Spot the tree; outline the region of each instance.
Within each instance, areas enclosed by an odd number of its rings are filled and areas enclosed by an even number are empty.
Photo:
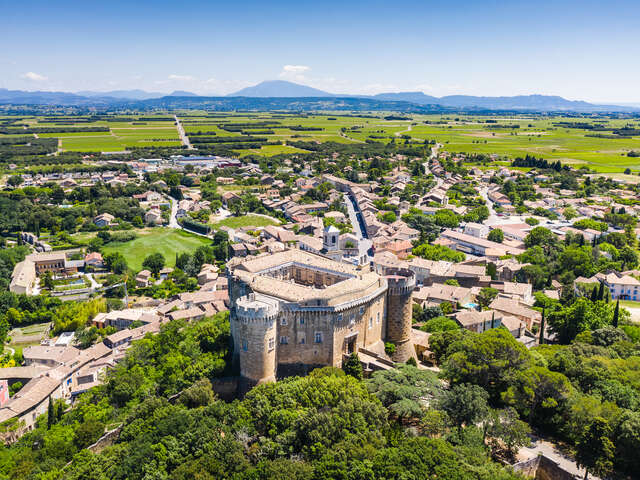
[[[353,352],[349,357],[347,361],[343,364],[343,369],[346,374],[351,376],[359,380],[363,380],[363,368],[357,353]]]
[[[8,178],[7,183],[9,185],[13,187],[17,187],[18,186],[24,182],[24,180],[21,175],[13,175]]]
[[[45,288],[51,291],[52,290],[54,289],[54,284],[52,272],[48,271],[42,275],[41,280],[44,287]]]
[[[215,395],[211,383],[208,378],[203,378],[195,383],[180,394],[179,401],[188,408],[204,407],[215,401]]]
[[[619,319],[619,298],[616,303],[616,304],[613,317],[612,325],[616,328],[618,327]]]
[[[165,259],[163,255],[159,252],[155,252],[155,253],[148,255],[144,260],[142,265],[149,270],[156,276],[164,267],[165,263]]]
[[[490,276],[491,280],[496,280],[497,278],[497,267],[495,263],[491,262],[488,262],[486,266],[486,275]]]
[[[455,279],[448,279],[443,283],[446,285],[458,287],[460,286],[459,282]]]
[[[124,273],[128,270],[128,266],[126,261],[122,253],[118,252],[113,252],[104,256],[105,265],[114,273],[119,275]]]
[[[543,345],[545,341],[544,339],[545,323],[545,309],[543,306],[541,321],[540,327],[539,342],[540,345]]]
[[[589,330],[594,330],[605,326],[612,323],[614,313],[612,305],[600,301],[592,302],[583,297],[579,297],[570,305],[550,312],[547,318],[551,331],[557,334],[558,340],[561,344],[568,344],[580,333]]]
[[[498,294],[500,292],[496,289],[491,287],[483,287],[480,291],[476,297],[477,303],[483,308],[488,307]]]
[[[534,227],[525,238],[524,241],[526,247],[530,248],[534,246],[541,246],[546,251],[555,243],[556,239],[555,235],[549,229],[542,227]]]
[[[528,418],[529,422],[544,425],[552,420],[562,405],[567,399],[572,390],[569,380],[561,373],[549,371],[547,368],[535,366],[528,369],[521,369],[510,378],[506,387],[501,395],[502,399],[506,404],[514,406],[524,416]]]
[[[524,446],[530,443],[529,435],[532,430],[527,423],[520,420],[515,409],[511,408],[507,408],[503,410],[491,410],[487,421],[484,426],[484,431],[485,437],[488,437],[491,450],[495,453],[502,446],[495,440],[500,440],[507,449],[507,453],[512,457],[515,453],[517,448]]]
[[[47,429],[50,430],[52,426],[55,422],[55,416],[52,398],[50,395],[48,400],[47,419]]]
[[[460,216],[451,210],[445,209],[440,209],[435,213],[434,217],[435,223],[439,226],[447,228],[455,228],[459,225],[460,221]]]
[[[454,386],[449,390],[444,392],[438,403],[439,408],[445,411],[449,417],[459,429],[464,425],[471,425],[486,416],[488,412],[488,403],[489,395],[484,389],[476,385],[468,384],[460,384]]]
[[[504,234],[502,230],[498,228],[495,228],[490,231],[487,238],[491,241],[499,243],[502,243],[504,239]]]
[[[480,386],[487,390],[495,401],[511,385],[514,377],[531,365],[532,357],[525,347],[512,336],[507,329],[499,328],[486,331],[480,334],[471,334],[450,346],[448,351],[449,355],[443,366],[443,375],[453,383],[472,383]]]
[[[421,328],[421,330],[431,333],[435,332],[451,330],[456,330],[460,328],[456,321],[448,317],[443,316],[439,316],[431,319],[426,322]]]
[[[139,215],[137,215],[133,217],[132,222],[133,225],[138,228],[142,228],[144,225],[144,223],[141,216]]]
[[[586,427],[576,445],[576,463],[581,467],[585,468],[586,471],[584,479],[587,480],[589,472],[604,479],[613,470],[613,462],[615,451],[614,445],[610,438],[612,431],[608,421],[601,417],[595,417],[590,425]]]

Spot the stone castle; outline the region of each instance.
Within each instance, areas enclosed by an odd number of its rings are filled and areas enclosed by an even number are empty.
[[[264,383],[289,375],[303,373],[320,366],[341,367],[346,356],[362,349],[381,356],[385,356],[385,341],[397,346],[391,360],[403,362],[416,355],[411,337],[412,309],[412,292],[415,286],[415,275],[410,270],[395,269],[382,276],[366,267],[360,268],[301,250],[286,250],[247,259],[232,259],[227,266],[229,284],[231,333],[234,345],[234,361],[239,368],[242,381],[249,385]]]

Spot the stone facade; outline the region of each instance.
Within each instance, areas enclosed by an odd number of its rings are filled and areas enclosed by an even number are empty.
[[[242,380],[248,385],[273,381],[278,378],[293,374],[303,373],[320,366],[341,366],[345,355],[364,349],[384,355],[384,342],[389,341],[397,344],[393,360],[404,361],[415,354],[411,338],[411,298],[416,276],[410,271],[402,269],[385,276],[300,250],[288,250],[274,254],[229,262],[227,271],[231,304],[231,332],[234,344],[234,360],[239,369]]]

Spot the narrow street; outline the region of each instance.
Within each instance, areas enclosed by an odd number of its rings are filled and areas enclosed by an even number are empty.
[[[353,232],[357,237],[364,251],[370,252],[373,244],[369,239],[360,219],[361,213],[356,210],[357,206],[355,200],[352,199],[350,195],[344,194],[345,203],[347,207],[349,219],[352,226]]]

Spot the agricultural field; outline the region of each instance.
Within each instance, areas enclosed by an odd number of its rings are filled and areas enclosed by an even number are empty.
[[[62,117],[55,121],[50,117],[41,117],[21,118],[18,122],[25,131],[25,135],[40,139],[53,138],[58,139],[58,152],[111,152],[124,151],[133,147],[164,146],[177,147],[181,145],[176,127],[173,120],[155,120],[145,121],[141,120],[140,115],[117,116],[112,121],[103,116],[90,121],[87,117],[80,116],[74,117]],[[24,136],[16,133],[11,135],[0,135],[0,139],[12,136]],[[56,129],[52,132],[41,131],[44,129]],[[3,116],[0,121],[8,118]],[[151,116],[142,118],[154,118]],[[164,116],[158,118],[169,118]],[[104,131],[94,131],[99,129]]]
[[[256,155],[268,157],[273,155],[303,153],[308,151],[294,146],[294,142],[337,142],[351,144],[367,142],[395,143],[436,141],[442,145],[442,149],[454,153],[479,153],[497,156],[496,161],[506,162],[518,156],[532,155],[574,166],[585,166],[605,174],[622,174],[628,167],[634,175],[640,172],[640,157],[629,156],[630,152],[640,152],[640,121],[636,118],[616,118],[604,116],[575,116],[567,117],[530,114],[481,116],[477,115],[419,115],[382,113],[350,115],[343,113],[232,113],[185,111],[176,113],[193,146],[205,153],[238,156]],[[0,138],[10,144],[13,137],[36,138],[41,144],[48,139],[58,139],[58,146],[50,143],[42,147],[47,153],[64,152],[119,152],[138,147],[181,147],[172,112],[152,114],[51,117],[0,117],[0,121],[7,128]],[[6,146],[17,150],[32,148],[27,144]],[[47,128],[57,131],[38,133]]]
[[[218,228],[225,226],[231,228],[238,228],[251,226],[254,227],[263,227],[271,225],[278,225],[281,223],[277,220],[263,215],[248,214],[240,217],[228,217],[214,224],[213,227]]]
[[[165,258],[167,266],[174,267],[176,254],[186,253],[193,253],[199,246],[212,244],[210,239],[186,232],[182,230],[176,230],[168,228],[155,228],[142,232],[138,232],[139,237],[131,241],[122,243],[109,244],[103,248],[105,255],[114,252],[119,252],[123,254],[130,268],[136,271],[142,270],[142,263],[147,255],[157,252],[161,253]]]

